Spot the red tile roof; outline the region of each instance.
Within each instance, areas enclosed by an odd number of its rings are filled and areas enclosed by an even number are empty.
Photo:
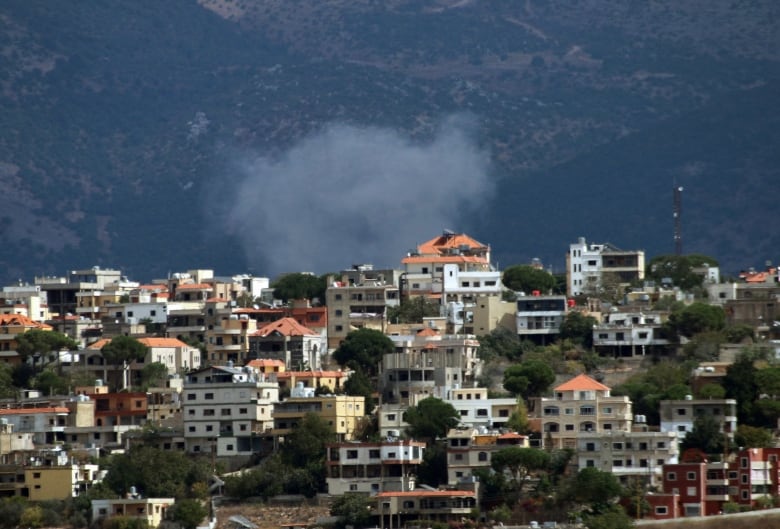
[[[438,336],[439,334],[437,331],[430,327],[425,327],[416,333],[417,336],[423,336],[421,337],[430,336]]]
[[[590,390],[607,391],[611,389],[609,387],[584,374],[581,374],[554,388],[557,391],[592,391]]]
[[[266,324],[251,335],[265,337],[275,332],[285,336],[317,336],[318,333],[300,324],[293,318],[288,317]]]
[[[444,234],[419,245],[417,251],[421,254],[441,254],[450,249],[458,249],[464,246],[468,247],[469,249],[486,248],[486,245],[482,244],[466,234]]]
[[[246,365],[250,367],[282,367],[286,365],[283,361],[276,359],[256,359],[249,361]]]
[[[484,257],[474,256],[452,255],[450,256],[407,256],[402,259],[402,264],[421,263],[440,263],[444,264],[451,263],[478,263],[483,264],[488,262]]]
[[[0,326],[21,326],[44,330],[51,330],[52,328],[50,325],[38,322],[37,322],[26,316],[19,314],[0,314]]]
[[[144,337],[146,338],[138,338],[138,341],[150,348],[159,347],[187,347],[187,344],[176,338]],[[93,350],[100,350],[112,340],[109,338],[103,338],[89,345],[86,349]]]
[[[189,283],[183,284],[178,285],[177,290],[212,290],[213,288],[211,284],[205,283]]]

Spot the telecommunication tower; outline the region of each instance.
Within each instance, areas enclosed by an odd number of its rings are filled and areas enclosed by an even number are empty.
[[[682,242],[681,219],[681,204],[683,187],[675,185],[674,190],[673,208],[674,226],[675,255],[679,256],[682,255]]]

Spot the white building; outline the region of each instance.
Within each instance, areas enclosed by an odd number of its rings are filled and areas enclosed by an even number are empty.
[[[328,471],[327,477],[328,495],[339,496],[350,492],[374,495],[386,491],[400,492],[414,490],[416,470],[423,460],[425,443],[409,440],[396,439],[378,443],[344,443],[328,445],[326,463]]]
[[[542,344],[555,340],[560,332],[560,328],[566,317],[569,308],[569,304],[566,296],[521,296],[517,298],[516,329],[520,339],[532,340]]]
[[[669,341],[661,336],[662,327],[668,316],[667,312],[636,310],[632,311],[616,310],[605,315],[605,321],[594,326],[592,334],[594,349],[601,354],[618,357],[650,354],[656,352],[663,352],[669,345]]]
[[[459,414],[462,426],[475,428],[480,427],[495,429],[504,427],[512,414],[517,408],[517,400],[513,398],[488,398],[488,388],[473,387],[465,388],[455,387],[447,392],[445,401],[453,406]]]
[[[732,439],[737,429],[737,401],[733,399],[694,399],[689,395],[683,400],[664,400],[659,403],[660,423],[661,432],[674,432],[680,440],[684,439],[688,432],[692,431],[697,418],[707,416],[712,418],[720,425],[720,431]]]
[[[567,293],[570,297],[599,292],[604,283],[606,274],[610,274],[621,284],[628,285],[634,281],[644,279],[645,263],[645,256],[643,250],[622,250],[608,243],[600,244],[588,244],[584,237],[580,237],[577,243],[571,244],[567,255]]]
[[[184,434],[187,450],[191,453],[211,453],[214,449],[216,456],[247,456],[258,450],[260,435],[273,428],[273,405],[280,400],[278,383],[265,381],[263,375],[249,368],[238,368],[228,365],[207,367],[186,375],[183,392],[183,412]]]

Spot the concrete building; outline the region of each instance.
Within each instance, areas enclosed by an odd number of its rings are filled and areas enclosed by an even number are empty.
[[[386,312],[389,307],[394,307],[400,304],[399,286],[391,282],[393,278],[378,274],[367,275],[365,270],[364,273],[355,278],[350,278],[347,274],[343,274],[341,280],[331,280],[326,291],[327,321],[328,328],[327,335],[329,351],[335,350],[351,331],[363,328],[375,329],[384,332],[387,323]]]
[[[317,370],[321,369],[321,355],[326,352],[327,344],[326,339],[319,333],[305,327],[292,318],[287,317],[264,325],[248,336],[248,359],[255,359],[260,358],[284,361],[286,370],[294,371]]]
[[[518,297],[516,303],[517,310],[516,315],[516,332],[521,340],[529,340],[539,344],[545,344],[556,340],[560,332],[560,328],[568,313],[570,306],[566,297],[554,295],[550,296],[532,295]]]
[[[475,469],[490,469],[492,456],[495,452],[510,447],[529,447],[529,437],[514,432],[493,430],[484,427],[478,428],[470,428],[460,427],[447,432],[447,469],[449,485],[454,486],[473,478]]]
[[[431,396],[445,398],[449,390],[474,384],[481,372],[481,362],[477,356],[479,343],[473,335],[442,335],[433,328],[426,327],[419,330],[413,335],[389,335],[396,347],[396,352],[383,355],[380,366],[379,381],[379,389],[382,403],[397,403],[414,404],[417,400]]]
[[[314,388],[304,387],[300,381],[297,386],[292,389],[290,397],[281,402],[275,403],[273,407],[273,435],[283,436],[288,434],[297,427],[307,414],[316,414],[331,426],[338,439],[342,441],[352,440],[358,423],[366,414],[364,397],[360,396],[338,395],[315,395]]]
[[[662,432],[674,432],[680,440],[684,439],[688,432],[692,431],[697,417],[707,416],[712,418],[720,425],[720,431],[733,440],[737,427],[737,401],[733,399],[695,399],[689,396],[683,400],[663,400],[659,402],[660,422],[660,428]]]
[[[425,443],[401,439],[375,443],[340,443],[327,446],[327,477],[328,495],[340,496],[346,493],[360,493],[372,495],[389,491],[415,491],[416,470],[422,462],[425,448]]]
[[[609,281],[626,286],[635,281],[643,280],[645,271],[645,255],[643,250],[622,250],[608,243],[600,244],[588,244],[584,237],[580,237],[576,243],[572,243],[566,256],[567,276],[567,296],[591,295],[599,293],[602,287]]]
[[[447,392],[444,400],[453,406],[459,414],[461,425],[466,427],[494,429],[504,428],[511,415],[517,408],[517,399],[511,397],[497,398],[488,398],[488,388],[472,387],[455,387]]]
[[[662,353],[668,352],[669,341],[662,337],[662,328],[664,323],[668,318],[668,312],[664,311],[640,310],[616,310],[605,314],[605,320],[593,327],[593,339],[594,349],[601,355],[605,356],[622,357],[643,356],[647,354]]]
[[[122,516],[138,519],[146,522],[147,526],[151,529],[157,528],[165,518],[168,510],[175,504],[175,498],[150,498],[130,497],[132,498],[108,499],[102,499],[92,500],[92,521]]]
[[[579,433],[584,432],[604,433],[609,432],[627,432],[631,430],[632,420],[632,406],[628,396],[611,397],[609,387],[582,373],[553,389],[554,398],[544,397],[530,400],[529,419],[533,427],[541,432],[545,448],[550,441],[553,448],[569,448],[576,449]]]
[[[425,520],[429,522],[450,523],[459,523],[462,519],[470,516],[472,511],[477,507],[477,492],[469,490],[426,490],[418,489],[413,491],[395,492],[383,492],[376,495],[376,503],[372,514],[379,517],[379,528],[384,529],[401,528],[415,520]]]
[[[47,324],[37,322],[26,316],[15,314],[0,314],[0,361],[14,365],[18,365],[22,360],[16,350],[18,344],[17,337],[22,334],[31,330],[39,330],[48,331],[53,330],[51,326]]]
[[[273,428],[273,406],[279,399],[279,388],[277,383],[268,381],[250,368],[236,368],[229,364],[225,366],[211,366],[189,373],[184,381],[183,398],[183,410],[184,434],[188,453],[213,453],[217,456],[249,456],[260,448],[260,437]]]
[[[679,442],[677,436],[672,432],[632,431],[615,431],[606,433],[582,432],[577,434],[576,457],[578,468],[593,467],[616,476],[624,486],[634,483],[638,480],[648,486],[660,487],[663,477],[664,465],[677,463],[679,459]]]
[[[517,307],[516,302],[506,301],[498,296],[479,295],[476,299],[473,309],[474,335],[479,336],[487,335],[499,328],[501,328],[513,333],[517,332]]]

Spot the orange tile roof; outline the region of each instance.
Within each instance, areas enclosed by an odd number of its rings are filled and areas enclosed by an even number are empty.
[[[610,388],[585,374],[581,374],[554,388],[557,391],[577,391],[604,390],[608,391]]]
[[[276,359],[256,359],[249,361],[246,365],[250,367],[276,367],[278,366],[281,367],[286,365],[283,361]]]
[[[156,337],[148,337],[144,338],[140,338],[137,340],[148,347],[187,347],[187,344],[180,340],[176,338]]]
[[[49,330],[53,328],[50,325],[38,322],[37,322],[26,316],[19,314],[0,314],[0,326],[21,326],[44,330]]]
[[[148,290],[160,292],[167,292],[168,290],[167,285],[157,284],[145,284],[143,285],[139,285],[135,290]]]
[[[403,258],[401,262],[404,264],[419,263],[440,263],[444,264],[451,263],[478,263],[483,264],[488,262],[484,257],[459,255],[451,255],[449,256],[408,256]]]
[[[142,338],[137,338],[138,341],[148,347],[187,347],[187,344],[176,338],[150,337],[146,337]],[[93,350],[100,350],[111,341],[111,338],[103,338],[89,345],[86,349]]]
[[[69,409],[65,407],[42,407],[40,408],[24,408],[4,409],[0,409],[0,415],[10,415],[33,414],[56,413],[69,413]]]
[[[443,497],[475,496],[477,494],[473,491],[457,490],[432,490],[416,489],[412,491],[384,492],[377,493],[375,497]]]
[[[183,284],[178,285],[177,290],[211,290],[213,289],[212,285],[205,283],[189,283]]]
[[[253,333],[253,336],[259,336],[264,337],[276,332],[285,336],[317,336],[318,333],[300,324],[293,318],[286,317],[267,324]]]
[[[418,246],[419,253],[424,254],[440,254],[447,249],[457,249],[463,246],[467,246],[471,249],[478,248],[486,248],[486,245],[482,244],[466,234],[453,234],[449,235],[440,235]]]
[[[502,439],[511,439],[526,438],[527,436],[513,432],[509,432],[502,434],[497,438]]]
[[[417,336],[438,336],[439,334],[438,332],[430,327],[426,327],[417,332]]]

